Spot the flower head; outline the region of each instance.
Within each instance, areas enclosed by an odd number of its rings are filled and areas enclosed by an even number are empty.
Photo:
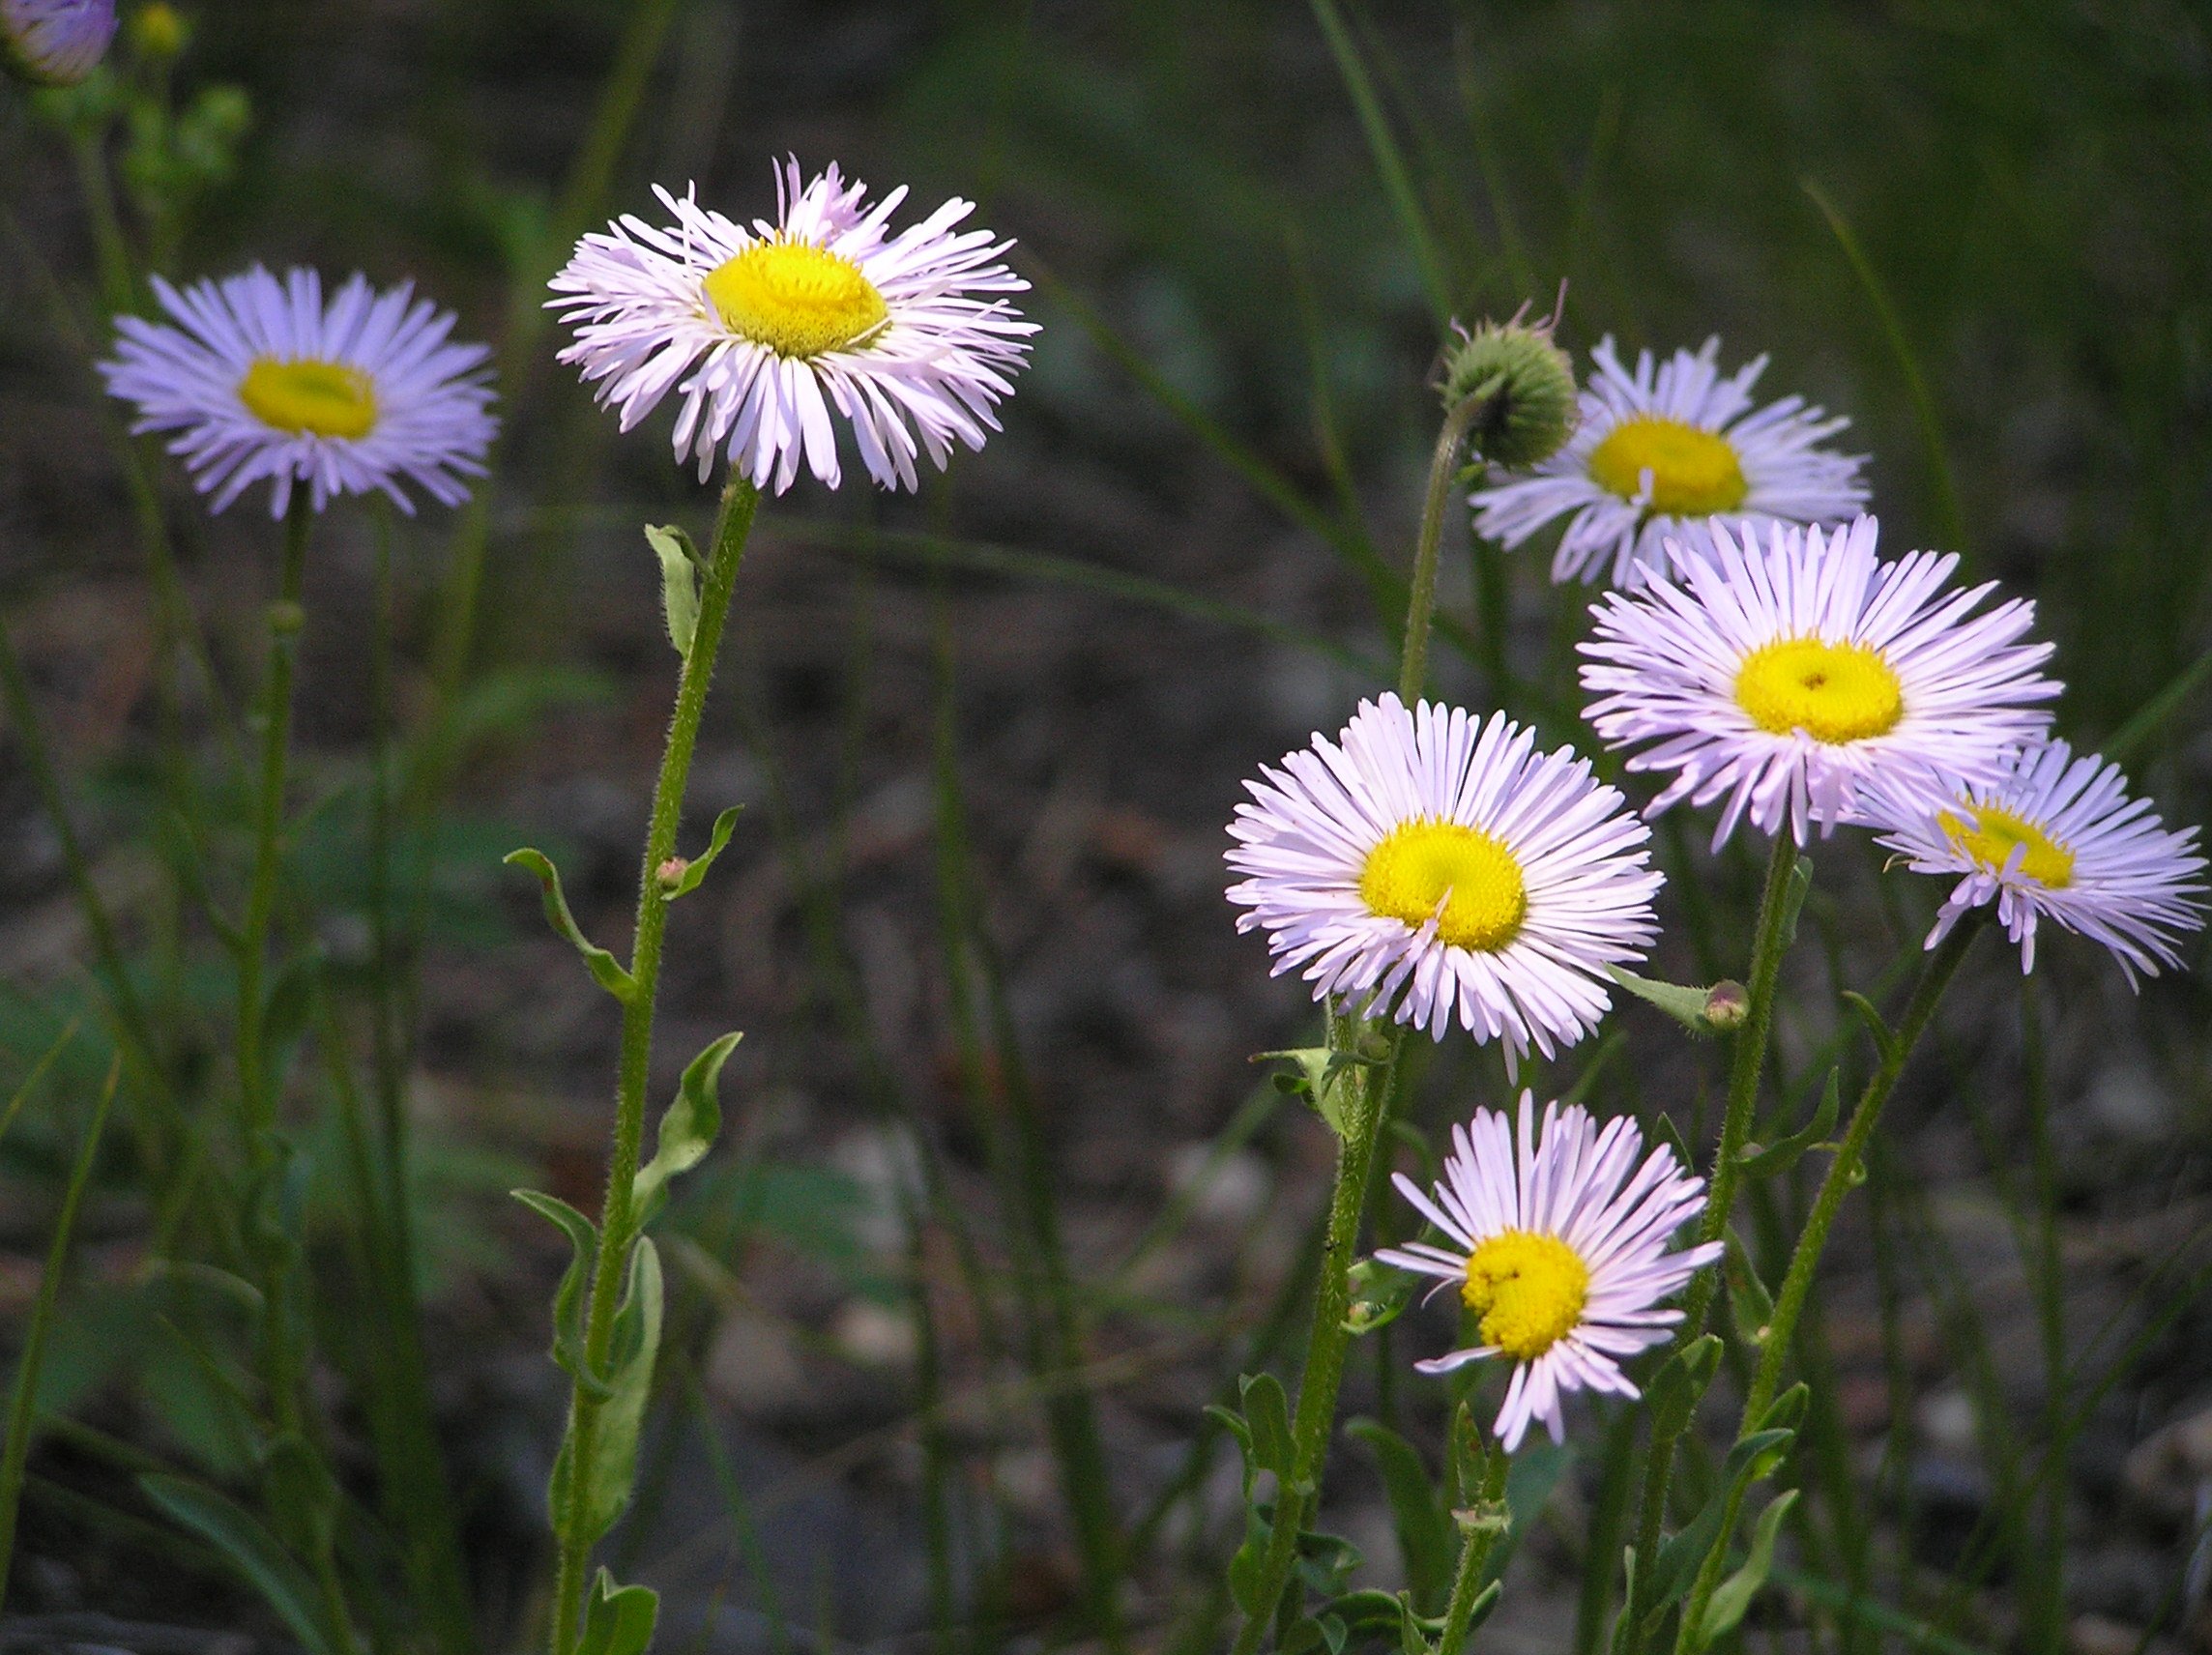
[[[2050,716],[2033,709],[2061,689],[2038,672],[2052,647],[2017,642],[2033,624],[2033,604],[2015,598],[1973,616],[1994,586],[1947,590],[1958,558],[1922,552],[1886,565],[1876,560],[1877,521],[1863,516],[1840,531],[1775,527],[1766,550],[1719,529],[1709,557],[1675,547],[1677,576],[1628,594],[1610,592],[1597,606],[1581,682],[1595,698],[1585,715],[1612,746],[1643,745],[1627,768],[1676,773],[1646,812],[1653,815],[1685,797],[1699,806],[1727,795],[1714,838],[1716,848],[1744,817],[1770,835],[1787,824],[1799,844],[1849,818],[1858,793],[1877,778],[1994,778],[2009,748],[2041,736]]]
[[[1469,434],[1476,452],[1487,462],[1513,468],[1530,467],[1557,452],[1575,429],[1576,385],[1572,361],[1553,340],[1553,322],[1527,323],[1526,306],[1505,324],[1483,321],[1470,333],[1454,325],[1459,337],[1445,352],[1441,391],[1447,411],[1470,396],[1481,397],[1480,411]]]
[[[1640,352],[1633,374],[1623,368],[1609,335],[1591,353],[1595,370],[1580,394],[1580,421],[1571,439],[1529,476],[1484,486],[1471,496],[1477,531],[1514,548],[1562,514],[1572,513],[1554,561],[1553,577],[1634,586],[1667,571],[1667,538],[1703,550],[1718,525],[1829,524],[1850,517],[1869,497],[1858,473],[1864,457],[1838,454],[1819,445],[1848,424],[1793,395],[1754,410],[1751,390],[1768,361],[1761,355],[1729,378],[1717,369],[1718,337],[1694,354],[1681,350],[1656,368],[1650,352]]]
[[[916,488],[917,454],[943,469],[955,442],[980,450],[1036,328],[1001,296],[1028,289],[999,259],[1010,245],[980,230],[953,231],[975,207],[958,197],[893,236],[886,224],[908,191],[902,187],[866,208],[863,184],[846,185],[835,165],[806,183],[795,159],[777,170],[777,220],[746,227],[694,200],[655,189],[675,224],[658,228],[631,216],[583,240],[552,283],[552,302],[578,335],[559,359],[577,365],[629,430],[673,389],[682,400],[672,438],[677,458],[695,457],[704,480],[719,449],[756,487],[789,488],[801,462],[825,484],[836,486],[841,470],[831,409],[849,425],[867,473],[885,488]]]
[[[114,0],[0,0],[0,65],[35,85],[73,85],[84,79],[102,59],[118,28]]]
[[[1546,1056],[1590,1032],[1609,1004],[1604,968],[1638,958],[1656,930],[1650,903],[1661,877],[1646,866],[1647,829],[1569,748],[1539,755],[1533,734],[1495,712],[1484,724],[1459,709],[1424,702],[1410,713],[1393,694],[1361,706],[1336,742],[1320,736],[1252,783],[1231,825],[1230,867],[1248,878],[1229,889],[1230,900],[1247,908],[1238,929],[1266,928],[1277,973],[1299,967],[1320,1000],[1333,995],[1441,1036],[1454,1018],[1479,1039],[1503,1041],[1509,1065],[1532,1044]]]
[[[2205,858],[2196,851],[2196,829],[2167,830],[2146,801],[2129,798],[2122,771],[2095,755],[2073,756],[2065,741],[2053,741],[2017,751],[1994,779],[1963,787],[1885,784],[1871,791],[1864,817],[1883,830],[1880,842],[1904,855],[1914,872],[1959,877],[1927,942],[1933,948],[1969,910],[1993,902],[2008,935],[2021,947],[2023,972],[2032,969],[2039,916],[2105,944],[2131,982],[2178,963],[2177,935],[2202,926]]]
[[[414,509],[404,479],[448,506],[462,502],[497,429],[484,369],[487,347],[450,341],[455,316],[415,297],[410,282],[380,293],[356,274],[325,304],[319,274],[294,268],[281,279],[258,265],[244,274],[177,290],[157,276],[153,288],[171,323],[121,316],[114,358],[99,365],[111,394],[138,405],[134,431],[176,431],[170,443],[219,512],[251,484],[270,480],[272,515],[283,515],[295,482],[306,486],[318,513],[335,495],[382,490],[405,512]]]
[[[1619,1361],[1662,1342],[1683,1313],[1660,1305],[1722,1252],[1718,1242],[1669,1252],[1671,1238],[1705,1206],[1704,1187],[1664,1144],[1643,1156],[1643,1135],[1632,1119],[1618,1117],[1600,1127],[1582,1106],[1547,1104],[1539,1132],[1530,1092],[1522,1091],[1517,1137],[1506,1114],[1477,1108],[1470,1124],[1458,1126],[1432,1199],[1401,1173],[1392,1179],[1402,1194],[1442,1234],[1448,1245],[1420,1241],[1377,1252],[1377,1261],[1458,1286],[1464,1307],[1476,1320],[1480,1344],[1414,1364],[1421,1373],[1443,1374],[1484,1357],[1504,1356],[1516,1364],[1494,1431],[1507,1451],[1515,1450],[1531,1422],[1542,1419],[1555,1441],[1563,1440],[1562,1396],[1579,1388],[1636,1398]]]

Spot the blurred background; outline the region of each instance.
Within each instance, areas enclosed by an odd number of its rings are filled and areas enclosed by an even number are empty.
[[[1225,826],[1244,778],[1388,682],[1447,322],[1542,310],[1576,354],[1618,343],[1771,357],[1763,396],[1798,392],[1852,420],[1885,541],[2036,596],[2068,688],[2061,733],[2123,749],[2170,823],[2202,821],[2212,789],[2202,682],[2212,549],[2212,26],[2199,7],[2113,3],[734,5],[723,0],[217,0],[171,72],[177,105],[234,87],[247,115],[233,160],[196,175],[189,213],[147,218],[129,134],[75,141],[22,96],[0,97],[0,598],[92,876],[190,1086],[221,1061],[226,970],[177,896],[164,730],[195,753],[211,856],[238,867],[245,815],[225,735],[256,679],[278,533],[251,499],[211,521],[171,468],[152,466],[201,655],[166,671],[178,646],[88,356],[105,348],[99,219],[84,147],[102,145],[136,245],[177,279],[305,262],[412,280],[495,347],[506,428],[480,512],[335,510],[306,584],[293,944],[326,969],[335,1008],[292,1073],[327,1371],[318,1374],[341,1466],[371,1462],[335,1098],[371,937],[368,780],[390,762],[413,809],[394,854],[410,988],[392,1062],[413,1126],[413,1204],[437,1434],[482,1647],[519,1644],[543,1591],[542,1488],[567,1382],[544,1356],[560,1240],[504,1193],[519,1183],[597,1203],[616,1009],[540,924],[533,885],[500,857],[536,844],[596,939],[620,949],[674,665],[642,523],[704,532],[713,495],[670,461],[667,412],[621,437],[553,359],[541,284],[582,229],[697,191],[741,220],[774,210],[771,161],[911,186],[1013,239],[1042,330],[1002,435],[915,499],[803,482],[763,508],[692,781],[686,844],[728,803],[746,807],[727,857],[674,922],[655,1087],[727,1028],[726,1133],[662,1222],[673,1307],[636,1508],[611,1544],[623,1575],[660,1587],[664,1650],[1089,1641],[1086,1571],[1108,1544],[1124,1560],[1126,1636],[1139,1648],[1219,1642],[1239,1516],[1235,1455],[1202,1408],[1244,1372],[1286,1370],[1302,1334],[1329,1145],[1248,1055],[1310,1041],[1319,1027],[1222,899]],[[2048,940],[2026,988],[1991,946],[1954,996],[1848,1211],[1806,1360],[1825,1375],[1776,1622],[1818,1645],[2141,1654],[2212,1647],[2212,1044],[2199,938],[2190,969],[2132,995],[2101,949]],[[151,1167],[123,1134],[102,1155],[42,1393],[5,1645],[283,1647],[282,1626],[234,1573],[140,1498],[150,1466],[234,1483],[242,1473],[219,1321],[195,1320]],[[91,1010],[0,1145],[0,1313],[19,1326],[86,1103],[106,1066],[92,946],[15,721],[0,743],[0,1080],[10,1090]],[[1606,1414],[1588,1407],[1563,1451],[1526,1455],[1504,1609],[1484,1634],[1501,1651],[1600,1646],[1584,1556],[1618,1558]],[[1446,639],[1439,687],[1587,746],[1571,688],[1584,595],[1549,583],[1549,540],[1501,557],[1447,525],[1444,601],[1464,643],[1480,596],[1511,624],[1500,659]],[[1817,1068],[1841,984],[1871,990],[1925,927],[1931,895],[1854,839],[1819,847],[1781,1049]],[[1664,1113],[1702,1147],[1722,1060],[1644,1006],[1529,1079],[1603,1109]],[[1664,833],[1662,975],[1737,974],[1759,875],[1756,848],[1712,859],[1690,821]],[[1442,1405],[1405,1366],[1449,1335],[1436,1315],[1355,1347],[1346,1402],[1432,1447]],[[1380,1584],[1404,1579],[1374,1455],[1342,1439],[1329,1489]],[[1495,1054],[1443,1047],[1421,1077],[1411,1117],[1432,1132],[1509,1094]],[[1792,1232],[1784,1204],[1749,1238],[1770,1260]]]

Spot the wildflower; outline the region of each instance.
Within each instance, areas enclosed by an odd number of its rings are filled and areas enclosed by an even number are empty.
[[[975,206],[957,197],[893,237],[886,223],[907,193],[903,187],[863,209],[864,184],[845,185],[835,165],[806,183],[795,159],[777,171],[777,219],[745,228],[719,213],[655,189],[676,223],[658,228],[630,216],[585,239],[551,283],[555,307],[578,334],[559,359],[577,365],[629,430],[674,388],[682,401],[672,442],[679,462],[691,453],[704,481],[719,448],[755,487],[789,488],[801,463],[832,488],[841,477],[831,408],[849,424],[867,473],[885,488],[916,488],[917,453],[943,469],[956,441],[979,450],[1036,328],[1000,296],[1028,289],[999,259],[1011,244],[980,230],[953,232]]]
[[[297,267],[280,279],[258,265],[244,274],[177,290],[157,276],[152,285],[170,323],[122,316],[114,358],[99,365],[111,394],[138,405],[133,430],[177,432],[170,444],[218,512],[255,482],[270,480],[272,515],[284,514],[295,483],[305,485],[318,513],[335,495],[383,491],[405,512],[414,509],[404,479],[447,506],[464,501],[496,430],[482,345],[450,342],[455,316],[414,297],[412,282],[379,293],[356,274],[325,305],[319,274]]]
[[[1388,694],[1361,706],[1336,742],[1320,736],[1247,786],[1254,799],[1237,807],[1228,863],[1248,878],[1229,890],[1230,900],[1247,908],[1238,929],[1266,928],[1277,973],[1299,967],[1319,999],[1335,996],[1441,1036],[1454,1018],[1480,1040],[1503,1040],[1510,1065],[1532,1044],[1546,1056],[1590,1032],[1609,1004],[1604,968],[1638,958],[1656,931],[1650,902],[1662,879],[1645,865],[1648,830],[1569,748],[1536,754],[1533,735],[1496,712],[1483,724],[1461,710],[1424,701],[1412,712]]]
[[[102,59],[118,27],[114,0],[0,0],[0,65],[35,85],[70,86],[85,79]]]
[[[1768,362],[1761,355],[1730,378],[1718,373],[1716,336],[1695,354],[1680,349],[1656,369],[1650,352],[1640,352],[1633,374],[1622,367],[1610,335],[1591,354],[1596,370],[1579,396],[1580,422],[1571,439],[1530,475],[1480,488],[1470,498],[1478,532],[1515,548],[1561,514],[1572,513],[1554,561],[1553,578],[1635,586],[1667,572],[1666,538],[1703,551],[1717,527],[1734,522],[1761,532],[1778,523],[1831,524],[1851,516],[1869,497],[1858,472],[1864,457],[1838,454],[1819,445],[1848,424],[1793,395],[1754,410],[1751,390]]]
[[[2032,969],[2039,916],[2101,943],[2114,955],[2131,984],[2178,962],[2176,934],[2202,926],[2205,858],[2195,851],[2197,829],[2168,830],[2144,799],[2130,799],[2120,768],[2094,755],[2074,757],[2067,743],[2056,740],[2018,751],[1994,780],[1957,788],[1885,786],[1873,791],[1866,816],[1884,830],[1879,842],[1903,854],[1913,872],[1960,876],[1927,941],[1932,949],[1970,909],[1993,902],[2009,937],[2021,946],[2023,973]]]
[[[1685,797],[1699,806],[1727,795],[1713,841],[1717,849],[1743,817],[1770,835],[1787,824],[1800,846],[1816,823],[1823,835],[1849,816],[1860,789],[1878,779],[1994,779],[2008,748],[2041,736],[2050,718],[2032,706],[2056,696],[2061,685],[2038,673],[2052,647],[2016,642],[2033,625],[2033,603],[2016,598],[1972,617],[1994,585],[1947,591],[1958,558],[1922,552],[1886,565],[1876,560],[1877,520],[1863,516],[1837,532],[1776,526],[1764,553],[1751,536],[1716,531],[1711,557],[1675,547],[1677,578],[1602,599],[1580,677],[1594,697],[1585,715],[1612,746],[1644,745],[1627,768],[1677,773],[1645,812],[1654,815]]]
[[[1494,1430],[1506,1451],[1515,1450],[1531,1422],[1543,1420],[1555,1441],[1563,1440],[1562,1396],[1582,1388],[1635,1399],[1639,1392],[1619,1361],[1662,1342],[1683,1313],[1660,1305],[1722,1252],[1717,1242],[1668,1252],[1671,1237],[1705,1208],[1704,1180],[1689,1175],[1668,1146],[1657,1146],[1639,1162],[1644,1138],[1632,1119],[1617,1117],[1600,1128],[1584,1107],[1548,1104],[1538,1132],[1530,1091],[1521,1092],[1518,1140],[1505,1113],[1477,1109],[1470,1125],[1457,1125],[1433,1200],[1402,1174],[1393,1175],[1396,1187],[1454,1246],[1419,1241],[1378,1251],[1377,1261],[1460,1287],[1462,1302],[1476,1321],[1480,1344],[1414,1364],[1419,1372],[1440,1376],[1480,1359],[1503,1355],[1515,1364]]]

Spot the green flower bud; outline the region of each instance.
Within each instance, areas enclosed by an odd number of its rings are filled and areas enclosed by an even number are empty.
[[[1576,418],[1576,382],[1571,359],[1553,341],[1553,320],[1528,324],[1525,307],[1504,325],[1484,321],[1470,334],[1459,328],[1459,340],[1446,351],[1441,390],[1447,410],[1471,396],[1484,399],[1468,434],[1470,447],[1487,463],[1515,468],[1531,466],[1555,453],[1572,434]]]
[[[129,37],[135,53],[149,62],[161,63],[171,61],[181,54],[189,40],[189,28],[183,16],[165,0],[154,0],[132,14],[129,25]]]

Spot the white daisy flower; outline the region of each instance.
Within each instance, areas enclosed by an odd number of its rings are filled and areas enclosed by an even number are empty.
[[[2120,768],[2094,755],[2073,756],[2067,743],[2056,740],[2019,751],[1993,781],[1957,788],[1885,784],[1871,790],[1864,818],[1884,830],[1879,842],[1905,856],[1916,873],[1961,876],[1926,943],[1933,949],[1967,911],[1993,901],[2009,937],[2021,946],[2023,973],[2033,967],[2038,918],[2045,916],[2110,948],[2131,983],[2178,963],[2177,934],[2202,927],[2205,858],[2195,851],[2197,829],[2167,830],[2145,800],[2129,798]]]
[[[1701,806],[1727,795],[1713,842],[1717,850],[1742,817],[1771,835],[1787,825],[1800,846],[1816,823],[1823,835],[1849,817],[1859,790],[1879,777],[1987,780],[1999,773],[2007,749],[2041,737],[2050,715],[2032,708],[2058,695],[2061,685],[2035,671],[2052,654],[2049,643],[2017,643],[2034,623],[2033,603],[2014,598],[1974,617],[1994,582],[1966,591],[1945,590],[1959,559],[1922,551],[1886,565],[1876,560],[1877,520],[1862,516],[1841,531],[1774,527],[1767,550],[1717,529],[1709,557],[1675,546],[1676,575],[1627,595],[1615,590],[1594,607],[1594,636],[1581,645],[1587,720],[1612,746],[1644,744],[1628,769],[1677,773],[1645,812],[1652,816],[1684,798]]]
[[[1634,1399],[1641,1393],[1621,1370],[1620,1361],[1663,1342],[1683,1312],[1659,1305],[1723,1251],[1718,1242],[1669,1252],[1669,1240],[1705,1208],[1704,1180],[1689,1175],[1671,1147],[1661,1144],[1641,1159],[1643,1136],[1633,1119],[1616,1117],[1601,1128],[1580,1105],[1548,1104],[1538,1132],[1531,1092],[1522,1091],[1517,1139],[1505,1113],[1477,1109],[1470,1125],[1458,1125],[1432,1200],[1402,1173],[1392,1176],[1397,1188],[1454,1246],[1418,1241],[1377,1251],[1377,1261],[1460,1287],[1462,1302],[1477,1322],[1481,1344],[1413,1365],[1437,1376],[1487,1357],[1504,1356],[1516,1363],[1493,1432],[1510,1453],[1532,1422],[1542,1419],[1555,1442],[1563,1440],[1562,1396],[1585,1389]]]
[[[1751,390],[1769,360],[1759,356],[1730,378],[1718,372],[1716,336],[1695,354],[1680,349],[1656,368],[1650,351],[1640,352],[1633,374],[1622,367],[1610,335],[1591,353],[1596,369],[1579,395],[1579,427],[1564,447],[1527,474],[1474,491],[1475,530],[1512,549],[1560,515],[1573,512],[1555,556],[1552,578],[1634,586],[1667,572],[1666,538],[1703,550],[1716,525],[1832,524],[1850,518],[1869,497],[1858,473],[1865,456],[1838,454],[1819,445],[1849,424],[1792,395],[1754,410]]]
[[[683,402],[672,437],[677,460],[695,456],[704,481],[719,448],[756,487],[787,490],[803,459],[814,477],[833,488],[841,477],[831,408],[850,425],[867,473],[885,488],[916,488],[917,453],[943,469],[955,442],[979,450],[1036,328],[1001,296],[1029,288],[999,259],[1012,244],[979,230],[953,232],[975,206],[957,197],[894,237],[885,226],[908,191],[902,187],[863,210],[864,184],[845,185],[835,165],[806,183],[795,159],[777,170],[778,217],[747,228],[694,200],[655,189],[676,223],[664,229],[630,216],[583,240],[550,287],[561,297],[549,302],[578,333],[563,353],[629,430],[674,388]]]
[[[121,315],[114,359],[99,365],[111,394],[138,405],[134,431],[177,431],[170,444],[218,512],[261,479],[270,481],[272,515],[285,513],[295,482],[306,486],[317,513],[336,495],[383,491],[405,512],[415,508],[400,482],[410,481],[445,505],[464,501],[497,429],[482,345],[450,342],[455,316],[413,296],[412,282],[379,293],[356,274],[325,305],[320,276],[312,269],[294,269],[281,280],[258,265],[244,274],[177,290],[156,276],[153,290],[174,325]]]
[[[1254,799],[1237,808],[1229,866],[1249,877],[1227,893],[1246,909],[1238,930],[1266,929],[1276,974],[1298,967],[1319,1000],[1333,997],[1441,1036],[1454,1018],[1480,1040],[1502,1040],[1510,1067],[1532,1044],[1547,1057],[1589,1033],[1609,1005],[1604,968],[1640,958],[1656,930],[1650,904],[1662,877],[1645,864],[1648,830],[1569,748],[1537,754],[1534,735],[1497,712],[1480,724],[1463,710],[1423,702],[1412,712],[1390,694],[1361,706],[1335,743],[1323,737],[1246,785]]]

